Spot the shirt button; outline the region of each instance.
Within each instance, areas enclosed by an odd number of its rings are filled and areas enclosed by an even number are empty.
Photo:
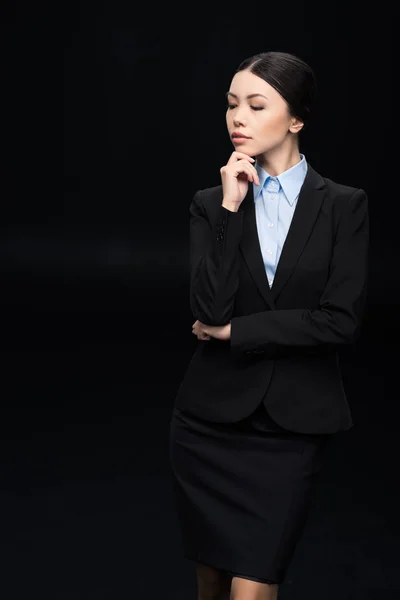
[[[270,254],[272,254],[272,250],[271,249],[267,249],[267,253]]]
[[[273,223],[268,223],[268,227],[271,227],[269,228],[273,227]]]
[[[274,193],[272,194],[271,195],[271,199],[275,199],[276,198],[276,194]]]

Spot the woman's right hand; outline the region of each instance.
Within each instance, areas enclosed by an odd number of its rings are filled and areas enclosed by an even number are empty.
[[[223,204],[233,206],[237,210],[247,193],[249,181],[260,185],[257,170],[253,165],[254,159],[245,153],[234,151],[225,166],[221,167],[220,171],[221,175],[223,191]]]

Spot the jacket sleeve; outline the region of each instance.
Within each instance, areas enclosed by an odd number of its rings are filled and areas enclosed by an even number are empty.
[[[239,283],[239,262],[238,258],[239,246],[243,228],[243,209],[236,212],[230,211],[221,205],[216,211],[206,212],[201,202],[204,191],[199,189],[195,195],[190,205],[190,306],[194,318],[207,325],[224,325],[229,323],[233,312],[235,296]]]
[[[344,344],[349,344],[355,341],[359,334],[366,300],[368,272],[369,221],[367,196],[363,189],[357,189],[345,204],[338,224],[331,261],[328,281],[321,297],[319,307],[315,309],[294,309],[270,310],[239,317],[234,317],[231,321],[231,331],[230,344],[231,354],[237,357],[259,354],[274,358],[297,352],[316,354],[334,349]]]

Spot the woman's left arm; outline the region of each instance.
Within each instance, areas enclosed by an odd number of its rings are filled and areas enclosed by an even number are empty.
[[[231,353],[236,356],[259,354],[273,357],[285,354],[285,350],[296,349],[316,353],[320,350],[353,343],[359,335],[366,299],[368,272],[369,222],[367,195],[363,189],[357,189],[345,206],[339,222],[331,261],[330,276],[321,298],[319,309],[294,309],[270,310],[239,317],[233,317],[231,321],[230,341]]]

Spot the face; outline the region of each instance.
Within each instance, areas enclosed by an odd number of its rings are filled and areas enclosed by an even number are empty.
[[[227,98],[228,106],[226,116],[227,127],[230,137],[234,131],[242,133],[250,139],[242,138],[232,140],[235,149],[251,156],[256,156],[276,149],[282,145],[288,137],[295,138],[293,134],[298,133],[303,125],[301,121],[290,115],[288,105],[281,95],[270,85],[266,81],[248,70],[237,72],[232,80]]]

